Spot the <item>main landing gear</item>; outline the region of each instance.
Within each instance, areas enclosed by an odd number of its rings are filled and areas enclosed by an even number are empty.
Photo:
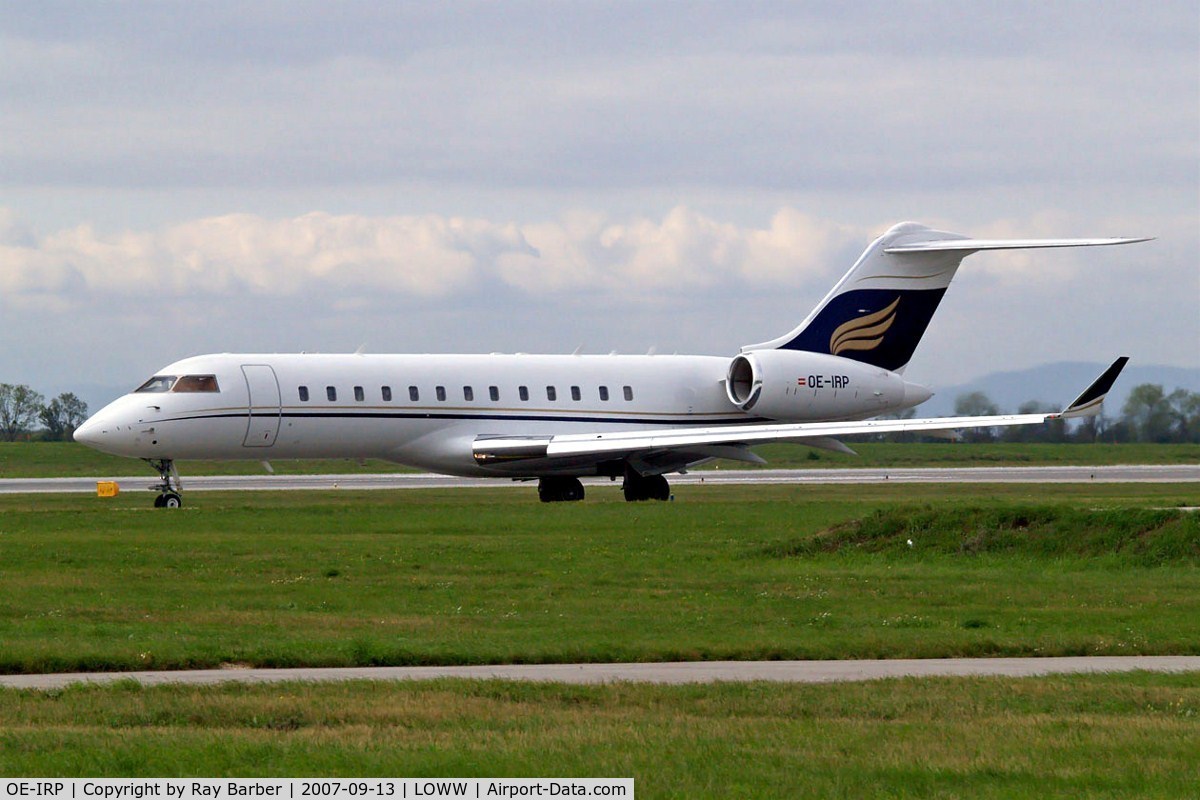
[[[539,479],[538,492],[541,502],[558,502],[579,501],[584,499],[584,487],[577,478],[556,476],[554,477],[546,477]]]
[[[626,500],[631,502],[649,500],[667,501],[671,496],[669,483],[663,475],[642,476],[632,469],[627,469],[622,486],[623,493]],[[584,500],[584,487],[578,479],[573,477],[552,476],[539,479],[538,490],[539,499],[543,502],[566,502]]]
[[[182,487],[180,478],[172,460],[168,459],[145,459],[159,474],[162,483],[151,486],[150,490],[160,492],[153,503],[156,508],[178,508],[182,506]]]
[[[670,487],[666,478],[662,475],[655,475],[643,476],[627,468],[622,488],[626,502],[631,502],[649,500],[665,501],[670,499]]]

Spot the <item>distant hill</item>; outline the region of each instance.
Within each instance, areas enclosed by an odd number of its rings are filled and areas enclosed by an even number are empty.
[[[1016,371],[996,372],[962,384],[946,387],[930,386],[936,392],[934,397],[918,408],[918,416],[941,416],[953,413],[955,400],[960,395],[981,390],[1004,412],[1015,412],[1022,403],[1032,400],[1059,405],[1068,403],[1106,368],[1107,364],[1079,362],[1059,362]],[[1135,386],[1146,383],[1161,384],[1167,392],[1180,388],[1200,392],[1200,369],[1130,363],[1122,373],[1105,403],[1105,412],[1108,417],[1118,416],[1127,396]]]

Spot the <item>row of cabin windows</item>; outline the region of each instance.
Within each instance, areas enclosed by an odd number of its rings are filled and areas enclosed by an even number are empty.
[[[448,400],[445,386],[435,386],[435,397],[440,403]],[[418,386],[412,385],[407,388],[410,401],[417,402],[421,398]],[[363,386],[353,386],[354,401],[365,402],[365,392]],[[488,386],[488,394],[491,401],[496,402],[500,401],[500,391],[498,386]],[[388,386],[380,386],[383,402],[391,402],[393,398],[392,388]],[[557,401],[557,388],[551,385],[545,387],[546,399],[552,402]],[[474,388],[468,385],[462,387],[464,401],[474,402]],[[601,385],[597,388],[600,401],[607,402],[610,398],[609,387]],[[528,386],[518,386],[518,395],[521,401],[526,402],[531,398]],[[308,386],[298,386],[299,401],[308,402],[310,398]],[[580,386],[570,386],[570,394],[572,401],[581,401],[582,395]],[[327,401],[337,402],[337,389],[333,386],[326,386]],[[624,400],[633,401],[633,391],[631,386],[622,386]]]

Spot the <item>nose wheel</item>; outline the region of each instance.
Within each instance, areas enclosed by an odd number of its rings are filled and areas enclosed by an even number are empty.
[[[158,495],[153,503],[156,508],[180,508],[182,504],[182,486],[179,474],[171,459],[145,459],[159,474],[161,482],[150,487],[151,491],[157,491]]]

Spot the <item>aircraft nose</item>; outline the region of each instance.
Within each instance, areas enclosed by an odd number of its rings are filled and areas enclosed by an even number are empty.
[[[73,432],[74,441],[102,452],[123,456],[128,444],[128,434],[129,426],[121,425],[121,415],[114,413],[108,406],[92,416]]]
[[[87,420],[72,432],[74,441],[88,446],[95,447],[101,442],[103,434],[102,427],[94,416]]]
[[[123,456],[144,457],[147,445],[152,447],[158,444],[157,439],[144,443],[142,434],[151,433],[154,428],[145,428],[137,413],[137,402],[132,402],[127,398],[120,398],[97,412],[76,429],[73,435],[74,440],[84,445],[109,454]]]

